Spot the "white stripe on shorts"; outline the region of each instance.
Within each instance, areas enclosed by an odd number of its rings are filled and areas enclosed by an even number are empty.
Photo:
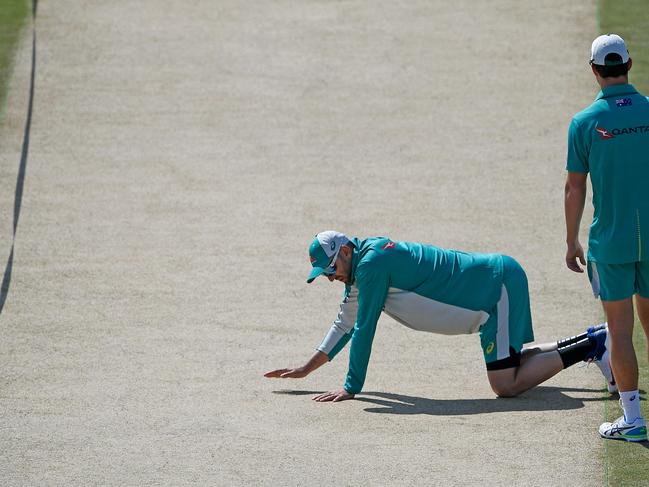
[[[500,299],[497,304],[497,313],[498,319],[496,336],[497,354],[497,360],[501,360],[510,357],[509,346],[509,302],[507,290],[503,283]]]
[[[600,298],[600,280],[597,269],[596,263],[591,261],[589,264],[591,267],[591,276],[592,274],[591,284],[592,290],[595,298]]]

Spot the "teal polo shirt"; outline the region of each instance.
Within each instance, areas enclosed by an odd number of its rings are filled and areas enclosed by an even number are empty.
[[[364,240],[350,239],[353,246],[351,277],[358,290],[358,309],[353,334],[342,340],[332,353],[331,358],[351,339],[348,374],[344,388],[351,393],[357,393],[363,388],[377,323],[384,306],[389,287],[413,292],[430,299],[466,309],[490,312],[500,299],[503,280],[503,260],[500,254],[468,253],[440,248],[430,245],[407,242],[395,242],[386,237],[373,237]],[[352,285],[346,285],[345,298],[349,293]]]
[[[574,116],[569,127],[567,161],[568,172],[589,173],[593,190],[594,215],[589,234],[588,259],[599,263],[618,264],[649,260],[649,99],[641,94],[630,84],[617,84],[603,89],[589,107]]]

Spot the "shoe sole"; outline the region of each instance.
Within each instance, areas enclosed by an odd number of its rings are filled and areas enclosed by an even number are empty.
[[[632,438],[620,436],[605,436],[600,433],[601,438],[619,441],[636,442],[640,443],[641,442],[647,442],[648,440],[646,436],[643,438]]]
[[[599,433],[602,438],[608,439],[625,441],[632,442],[644,442],[648,441],[646,427],[635,427],[632,431],[637,429],[640,433],[632,435],[624,434],[620,434],[612,436],[608,436],[599,431]]]

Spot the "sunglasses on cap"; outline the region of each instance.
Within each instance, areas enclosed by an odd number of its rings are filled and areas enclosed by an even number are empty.
[[[330,275],[334,275],[336,271],[336,263],[338,255],[337,251],[336,253],[332,258],[332,260],[329,266],[323,271],[323,275],[330,276]]]

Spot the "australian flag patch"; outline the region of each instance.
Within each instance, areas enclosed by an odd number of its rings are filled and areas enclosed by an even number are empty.
[[[624,98],[620,99],[616,99],[616,106],[619,107],[631,106],[632,104],[632,99],[630,98]]]

